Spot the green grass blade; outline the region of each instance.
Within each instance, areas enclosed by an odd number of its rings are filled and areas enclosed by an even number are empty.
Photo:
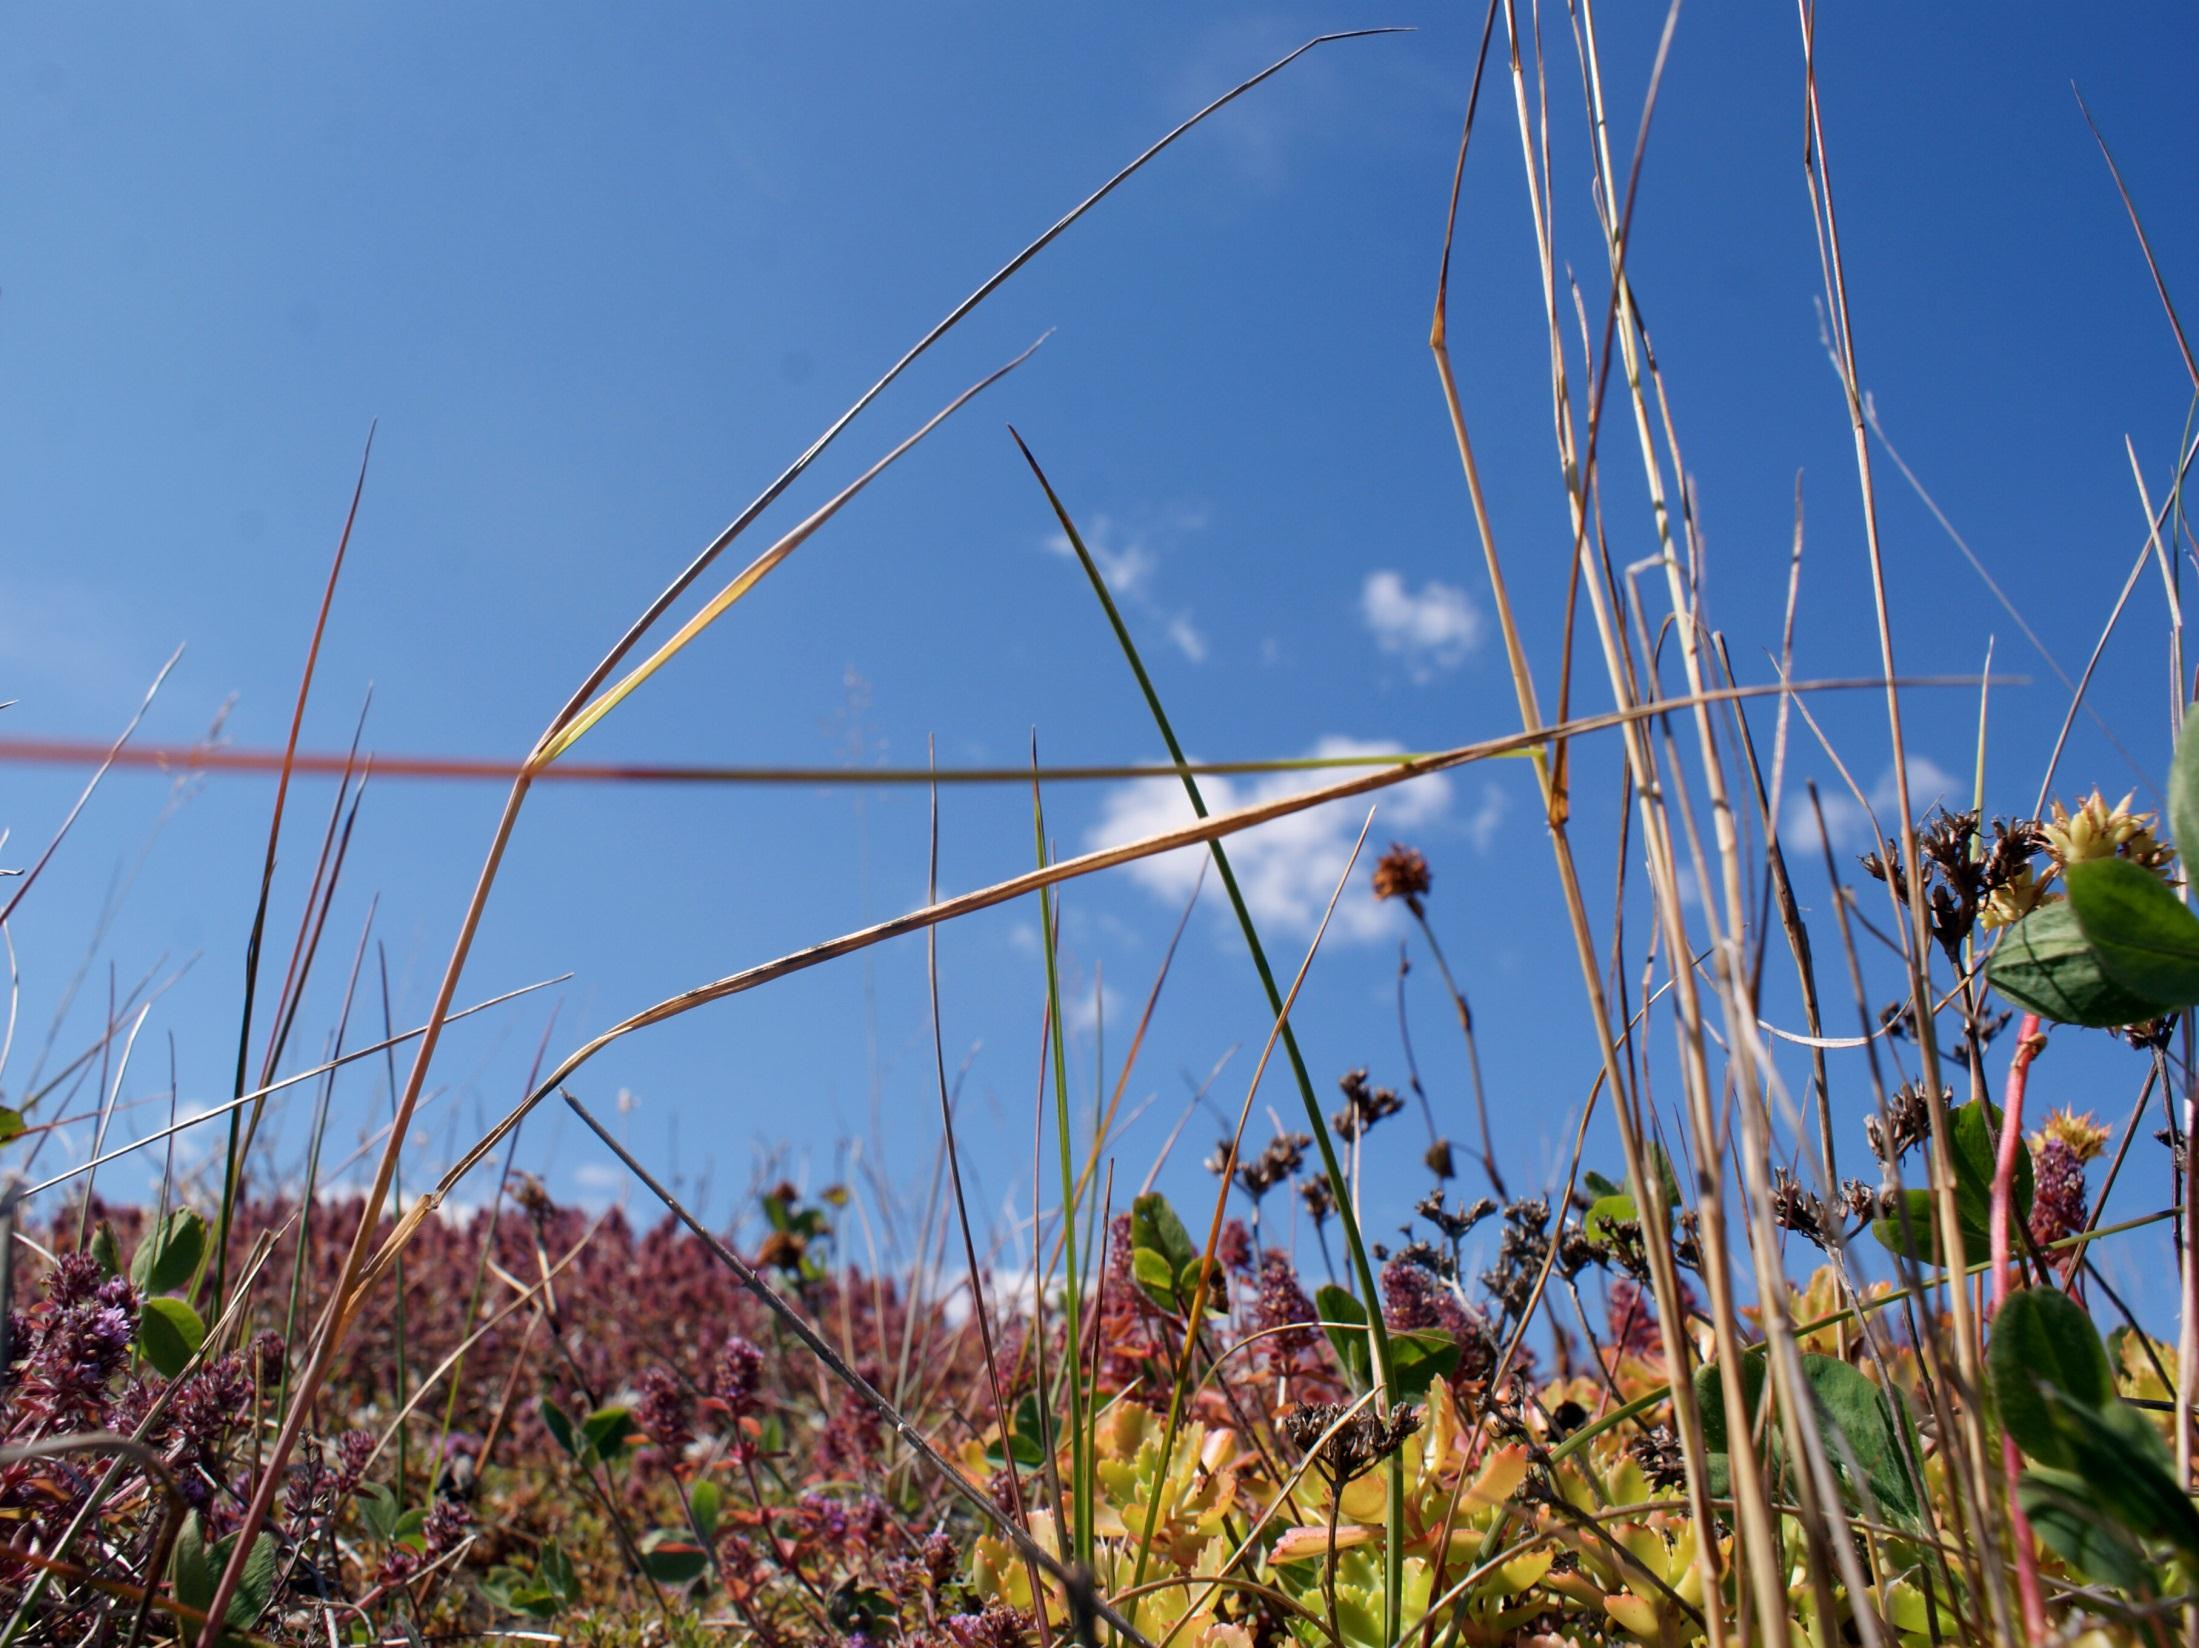
[[[1072,1509],[1071,1545],[1076,1561],[1089,1570],[1093,1556],[1092,1479],[1091,1473],[1092,1437],[1088,1434],[1083,1386],[1082,1327],[1082,1291],[1076,1225],[1078,1179],[1073,1159],[1072,1126],[1052,900],[1048,889],[1040,888],[1040,922],[1048,995],[1048,1032],[1054,1089],[1061,1179],[1066,1341],[1065,1356],[1072,1463],[1071,1503]],[[1041,792],[1034,776],[1032,791],[1035,849],[1039,867],[1046,867],[1048,856]],[[1032,754],[1035,767],[1037,743],[1034,736]]]
[[[1351,1201],[1346,1180],[1293,1028],[1284,1016],[1282,995],[1224,847],[1217,839],[1208,845],[1273,1014],[1282,1022],[1282,1041],[1324,1169],[1330,1181],[1353,1270],[1366,1302],[1374,1383],[1386,1391],[1392,1366],[1389,1341],[1374,1274]],[[1012,426],[1009,431],[1033,473],[1092,586],[1174,763],[1182,771],[1189,763],[1121,612],[1080,534],[1027,444]],[[1401,1459],[1393,1453],[1388,1463],[1385,1529],[1385,1632],[1390,1641],[1399,1637],[1403,1554],[1403,1480]],[[1210,813],[1194,776],[1181,771],[1187,798],[1201,820]],[[1151,1528],[1139,1549],[1133,1585],[1141,1583]]]

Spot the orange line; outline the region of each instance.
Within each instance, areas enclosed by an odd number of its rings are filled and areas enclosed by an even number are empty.
[[[624,764],[560,761],[537,771],[535,781],[825,785],[1029,783],[1035,774],[1028,767],[918,768],[779,767]],[[127,745],[111,756],[114,767],[162,770],[179,776],[195,773],[280,773],[282,752],[207,745]],[[355,763],[380,778],[513,781],[519,770],[516,764],[463,757],[408,756],[371,753]],[[79,740],[24,737],[0,739],[0,765],[95,766],[110,756],[110,745]],[[1405,762],[1409,756],[1384,754],[1325,759],[1191,763],[1187,769],[1196,774],[1238,774],[1334,768],[1374,768]],[[1179,777],[1176,766],[1152,763],[1043,767],[1035,775],[1050,782]],[[299,750],[292,763],[294,772],[340,776],[353,762],[343,754]]]

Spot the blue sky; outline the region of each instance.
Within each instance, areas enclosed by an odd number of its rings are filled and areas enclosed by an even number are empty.
[[[1013,421],[1101,550],[1183,734],[1207,758],[1442,746],[1516,725],[1425,337],[1479,8],[235,7],[15,11],[0,50],[0,692],[8,735],[106,737],[186,644],[143,736],[186,741],[231,700],[226,735],[277,745],[365,431],[380,420],[365,500],[307,718],[313,747],[341,747],[370,684],[369,747],[513,759],[634,611],[909,342],[1041,227],[1166,127],[1307,35],[1375,22],[1419,32],[1329,46],[1230,108],[1081,223],[889,392],[758,530],[796,520],[940,404],[1051,328],[1035,358],[899,466],[583,745],[601,761],[913,764],[1147,760],[1160,752],[1114,645],[1002,425]],[[2158,498],[2192,392],[2119,203],[2070,94],[2078,81],[2115,146],[2174,293],[2199,264],[2199,226],[2180,208],[2191,140],[2189,11],[1826,9],[1820,60],[1864,380],[1903,453],[2066,667],[2088,652],[2144,531],[2125,446]],[[1674,399],[1708,540],[1710,605],[1744,675],[1776,644],[1798,472],[1809,498],[1798,668],[1805,677],[1877,668],[1855,483],[1841,401],[1820,345],[1795,22],[1782,8],[1701,5],[1680,22],[1640,198],[1632,266]],[[468,998],[569,970],[559,989],[454,1034],[416,1160],[432,1164],[517,1094],[554,994],[553,1052],[661,995],[922,902],[926,805],[920,792],[550,789],[530,804],[476,948]],[[921,945],[873,951],[623,1043],[581,1091],[632,1095],[622,1125],[724,1215],[764,1158],[816,1186],[850,1172],[844,1140],[919,1201],[937,1138]],[[13,923],[23,996],[11,1096],[119,878],[131,878],[57,1045],[73,1054],[117,979],[198,959],[159,1001],[124,1096],[163,1090],[172,1033],[186,1103],[226,1096],[245,936],[272,784],[219,778],[173,811],[165,779],[113,777]],[[1383,802],[1376,842],[1408,836],[1437,866],[1436,917],[1482,1023],[1504,1159],[1519,1182],[1559,1171],[1595,1062],[1527,774],[1481,767]],[[1510,99],[1500,83],[1468,169],[1452,316],[1460,373],[1532,652],[1554,672],[1564,562],[1535,271]],[[333,1021],[343,973],[372,898],[400,1020],[425,1007],[501,799],[497,787],[378,782],[372,788],[302,1021],[301,1057]],[[1920,504],[1881,465],[1905,668],[1975,673],[1996,639],[1989,760],[1999,810],[2026,807],[2066,699]],[[958,924],[941,941],[950,1068],[974,1050],[965,1099],[983,1215],[1027,1207],[1041,991],[1034,910],[1017,906]],[[1214,1094],[1232,1110],[1267,1018],[1218,899],[1195,915],[1128,1101],[1155,1101],[1121,1142],[1117,1186],[1135,1186],[1199,1076],[1237,1045]],[[1361,879],[1297,1017],[1315,1074],[1398,1081],[1394,913],[1376,910]],[[1071,991],[1104,1013],[1119,1056],[1188,884],[1173,865],[1070,891],[1063,940]],[[1320,815],[1240,854],[1280,967],[1295,965],[1360,815]],[[2161,597],[2143,584],[2094,695],[2154,770],[2166,761]],[[1028,796],[956,791],[943,802],[942,882],[966,889],[1028,867]],[[2056,1046],[2039,1099],[2122,1112],[2138,1072],[2094,1038]],[[1167,791],[1058,787],[1048,817],[1065,851],[1167,811]],[[1601,21],[1614,125],[1630,142],[1661,11],[1608,7]],[[23,863],[66,811],[82,771],[8,767],[6,858]],[[1454,1134],[1466,1133],[1463,1065],[1429,968],[1411,977],[1417,1047]],[[1976,700],[1966,691],[1910,701],[1915,751],[1967,793]],[[602,1157],[559,1115],[533,1123],[521,1148],[561,1194],[604,1195]],[[1562,120],[1555,159],[1563,246],[1598,306],[1577,120]],[[301,783],[272,909],[287,934],[330,795]],[[1403,1209],[1421,1136],[1410,1120],[1376,1136],[1369,1205]],[[1824,712],[1867,788],[1883,780],[1883,725],[1863,701]],[[1585,752],[1581,828],[1607,863],[1617,747]],[[1628,558],[1647,552],[1648,515],[1614,445],[1612,529]],[[1845,1151],[1862,1158],[1863,1073],[1850,1054],[1836,1076]],[[2129,787],[2120,759],[2080,730],[2067,771]],[[339,1087],[342,1127],[384,1108],[378,1066]],[[1202,1198],[1196,1117],[1165,1183]],[[272,1121],[274,1160],[302,1147],[307,1100]],[[1074,1087],[1090,1103],[1093,1013],[1079,1009]],[[2133,1213],[2166,1177],[2142,1138]],[[1554,42],[1551,93],[1577,101],[1570,56]]]

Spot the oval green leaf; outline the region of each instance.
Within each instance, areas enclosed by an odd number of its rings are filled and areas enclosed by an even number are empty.
[[[2027,1456],[2044,1465],[2067,1470],[2072,1462],[2067,1434],[2047,1393],[2050,1388],[2083,1407],[2098,1408],[2115,1399],[2111,1370],[2099,1337],[2086,1311],[2055,1289],[2028,1288],[2010,1295],[1996,1318],[1987,1348],[1987,1369],[1992,1393],[2003,1427]]]
[[[1884,1391],[1853,1366],[1836,1358],[1806,1352],[1801,1358],[1803,1376],[1818,1409],[1818,1428],[1845,1489],[1856,1501],[1885,1518],[1910,1527],[1921,1526],[1920,1497],[1903,1452],[1895,1413]]]
[[[2164,882],[2143,867],[2122,859],[2098,859],[2071,864],[2064,870],[2069,906],[2087,943],[2112,982],[2166,1011],[2199,1003],[2199,921]]]
[[[2059,1023],[2111,1029],[2157,1017],[2165,1009],[2115,981],[2092,949],[2067,902],[2042,906],[2008,929],[1989,961],[1988,979],[1994,989],[2018,1005]]]
[[[1915,1263],[1936,1266],[1944,1265],[1933,1195],[1927,1190],[1902,1191],[1895,1213],[1873,1220],[1872,1235],[1888,1250]],[[1958,1220],[1966,1261],[1984,1257],[1990,1249],[1989,1227],[1982,1218],[1972,1216],[1960,1191],[1958,1170]]]
[[[131,1280],[141,1293],[167,1293],[185,1285],[197,1272],[207,1247],[206,1223],[193,1209],[181,1208],[171,1210],[151,1233],[141,1240],[132,1259]]]
[[[193,1358],[205,1338],[205,1327],[195,1311],[181,1300],[154,1296],[143,1301],[138,1332],[138,1342],[146,1360],[163,1376],[174,1378]]]

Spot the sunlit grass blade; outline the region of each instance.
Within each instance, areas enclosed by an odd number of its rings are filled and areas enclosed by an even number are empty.
[[[530,760],[529,766],[548,766],[757,586],[763,579],[882,474],[966,404],[1030,358],[1044,338],[962,392],[833,497],[759,555],[653,653],[547,737]]]

